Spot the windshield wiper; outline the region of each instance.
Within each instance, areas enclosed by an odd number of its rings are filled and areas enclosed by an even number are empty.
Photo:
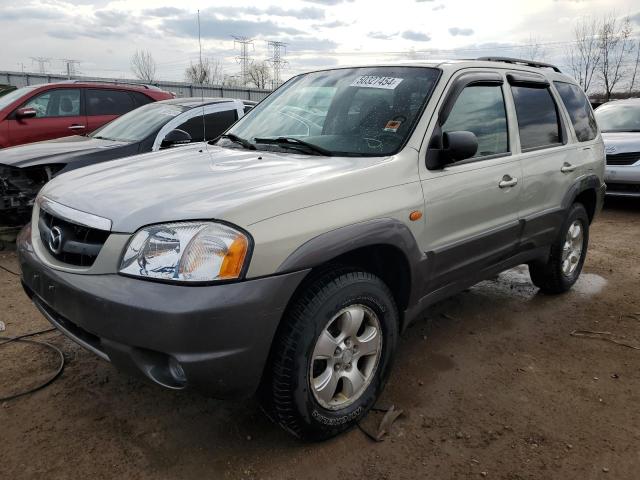
[[[268,144],[274,144],[299,150],[301,148],[314,153],[325,156],[333,156],[332,152],[317,145],[299,139],[294,137],[279,137],[275,138],[255,138],[255,143]]]
[[[230,133],[226,134],[222,134],[216,139],[208,143],[213,144],[219,140],[220,138],[224,138],[229,140],[242,146],[247,149],[254,150],[256,149],[255,145],[254,145],[249,141],[234,134]]]

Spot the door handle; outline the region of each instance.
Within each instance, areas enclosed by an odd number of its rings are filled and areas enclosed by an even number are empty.
[[[508,175],[504,175],[498,186],[502,189],[505,188],[509,188],[514,186],[518,183],[518,179],[510,176]]]
[[[573,172],[576,168],[577,167],[567,162],[565,162],[561,168],[562,169],[560,169],[562,173],[569,173]]]
[[[68,129],[73,130],[79,130],[87,128],[83,125],[80,125],[74,124],[70,126],[69,125]]]

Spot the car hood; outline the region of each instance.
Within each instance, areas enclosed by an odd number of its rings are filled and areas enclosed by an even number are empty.
[[[145,225],[162,222],[199,219],[221,219],[243,226],[297,209],[383,187],[367,182],[366,177],[360,174],[356,180],[349,175],[389,162],[390,157],[330,157],[225,148],[195,144],[157,152],[129,157],[91,166],[60,175],[46,185],[40,194],[64,205],[110,219],[113,224],[112,231],[131,233]]]
[[[605,146],[605,150],[607,154],[618,154],[625,153],[640,152],[640,132],[603,132],[602,136]]]
[[[86,158],[87,154],[95,153],[101,155],[106,150],[130,145],[127,143],[81,136],[73,136],[52,140],[27,144],[0,150],[0,164],[22,168],[46,164],[67,163],[77,157]]]

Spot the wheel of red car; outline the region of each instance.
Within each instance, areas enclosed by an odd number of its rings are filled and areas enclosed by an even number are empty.
[[[273,348],[271,374],[264,392],[270,416],[286,430],[303,439],[320,440],[334,436],[356,424],[372,407],[383,388],[392,363],[398,334],[398,312],[390,291],[378,277],[366,272],[351,270],[342,270],[328,273],[311,282],[288,310]]]

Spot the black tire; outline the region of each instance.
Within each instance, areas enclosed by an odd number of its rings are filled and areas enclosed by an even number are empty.
[[[579,277],[585,260],[588,246],[589,234],[589,219],[586,211],[584,207],[581,203],[574,203],[569,210],[568,214],[552,247],[547,261],[540,261],[529,263],[529,272],[532,283],[545,293],[554,294],[564,293],[572,287]],[[579,260],[575,269],[570,275],[566,275],[562,269],[563,260],[562,256],[563,252],[563,247],[568,230],[575,221],[579,221],[582,225],[583,237],[582,251]]]
[[[307,283],[287,311],[274,341],[269,369],[260,392],[262,403],[269,417],[290,433],[301,439],[315,441],[327,439],[350,428],[363,418],[374,404],[382,391],[391,368],[398,336],[398,311],[390,290],[379,278],[370,273],[350,269],[338,268],[326,272]],[[318,338],[332,318],[345,308],[352,305],[364,305],[376,314],[382,334],[381,353],[368,385],[352,403],[340,409],[329,409],[322,406],[315,397],[310,384],[310,371],[314,347]]]

